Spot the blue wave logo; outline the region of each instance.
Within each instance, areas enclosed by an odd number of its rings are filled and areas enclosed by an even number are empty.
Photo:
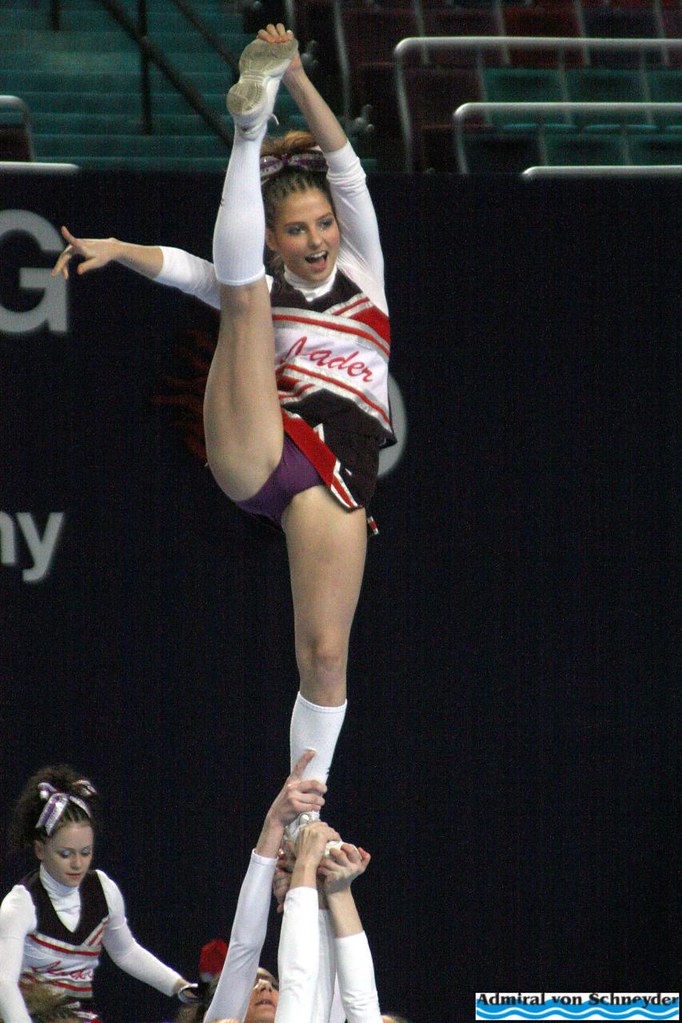
[[[589,995],[585,996],[555,995],[499,995],[495,998],[503,1000],[503,1004],[491,1004],[490,997],[479,997],[476,1001],[476,1020],[617,1020],[680,1020],[678,995],[663,996],[651,995],[639,997],[635,995]]]

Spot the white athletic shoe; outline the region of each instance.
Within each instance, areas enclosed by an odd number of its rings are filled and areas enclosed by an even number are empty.
[[[297,816],[290,824],[286,826],[284,832],[285,836],[292,844],[296,843],[300,831],[310,823],[320,819],[319,811],[304,811]]]
[[[283,43],[269,43],[259,38],[248,44],[241,56],[239,63],[240,77],[238,82],[231,87],[227,95],[227,107],[238,130],[247,139],[256,138],[273,115],[276,97],[281,79],[298,51],[298,41],[293,37]]]

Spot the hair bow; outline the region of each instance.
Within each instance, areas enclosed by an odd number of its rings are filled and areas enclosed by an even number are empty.
[[[297,153],[268,154],[260,158],[260,177],[262,182],[286,168],[291,167],[312,172],[326,173],[328,166],[322,151],[317,149]]]
[[[90,819],[92,815],[90,809],[85,801],[79,797],[58,791],[54,786],[47,782],[41,782],[38,786],[39,796],[47,802],[40,815],[36,825],[36,830],[43,828],[47,835],[51,836],[69,803],[73,803],[80,807]],[[95,795],[96,791],[90,782],[83,779],[75,783],[85,789],[88,795]]]

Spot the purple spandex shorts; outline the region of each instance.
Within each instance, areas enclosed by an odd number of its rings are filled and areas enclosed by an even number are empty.
[[[303,491],[324,482],[313,465],[289,436],[285,433],[281,460],[277,467],[259,491],[251,499],[235,502],[241,509],[254,515],[266,517],[281,528],[281,518],[284,511],[294,496]]]

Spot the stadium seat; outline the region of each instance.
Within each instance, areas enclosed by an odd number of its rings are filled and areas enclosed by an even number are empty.
[[[638,71],[622,69],[591,68],[567,69],[566,77],[570,101],[583,102],[644,102],[646,98],[643,77]],[[628,115],[626,119],[635,122],[641,119],[641,114]],[[576,123],[581,124],[581,119],[577,118]]]
[[[557,133],[548,131],[545,138],[545,151],[548,165],[553,166],[571,165],[569,166],[623,165],[623,148],[621,138],[615,134],[577,132],[573,133]]]
[[[479,101],[482,97],[480,74],[474,68],[409,67],[405,69],[405,92],[411,127],[409,138],[403,136],[405,151],[405,169],[422,171],[429,170],[447,170],[452,168],[452,114],[457,107],[465,103]]]
[[[414,7],[357,7],[340,3],[335,6],[339,44],[343,48],[349,73],[350,107],[345,114],[357,114],[366,103],[372,105],[374,126],[381,136],[399,138],[400,128],[394,83],[392,50],[401,38],[420,35],[419,25]]]
[[[629,4],[597,4],[583,3],[584,30],[587,37],[598,38],[629,38],[638,39],[659,38],[662,34],[662,28],[656,17],[653,6],[636,7]],[[638,67],[641,56],[634,50],[613,51],[600,51],[593,49],[591,53],[591,64],[595,67]],[[660,57],[652,50],[647,57],[648,62],[660,62]]]
[[[634,164],[641,165],[682,165],[682,133],[652,133],[634,137],[631,142],[631,159]]]
[[[474,126],[463,134],[467,173],[482,174],[507,173],[520,174],[528,167],[537,165],[542,162],[535,132],[530,132],[525,135],[515,134],[509,135],[503,132],[481,129]],[[462,173],[465,169],[458,157],[456,167]]]
[[[425,34],[429,36],[492,36],[501,34],[501,18],[497,16],[496,9],[488,5],[482,4],[476,7],[436,7],[424,8],[423,19]],[[478,56],[475,50],[460,50],[454,49],[446,52],[434,53],[430,58],[431,63],[445,63],[450,65],[471,66],[478,63]],[[501,53],[488,49],[485,53],[485,64],[500,64]]]
[[[554,3],[544,0],[544,2],[522,4],[516,3],[502,6],[505,35],[532,36],[581,37],[580,10],[579,5],[573,2],[562,2]],[[559,55],[556,50],[542,50],[524,51],[510,46],[510,57],[513,64],[528,67],[556,67],[559,61]],[[582,51],[577,47],[566,52],[564,59],[566,66],[580,66],[583,61]]]

